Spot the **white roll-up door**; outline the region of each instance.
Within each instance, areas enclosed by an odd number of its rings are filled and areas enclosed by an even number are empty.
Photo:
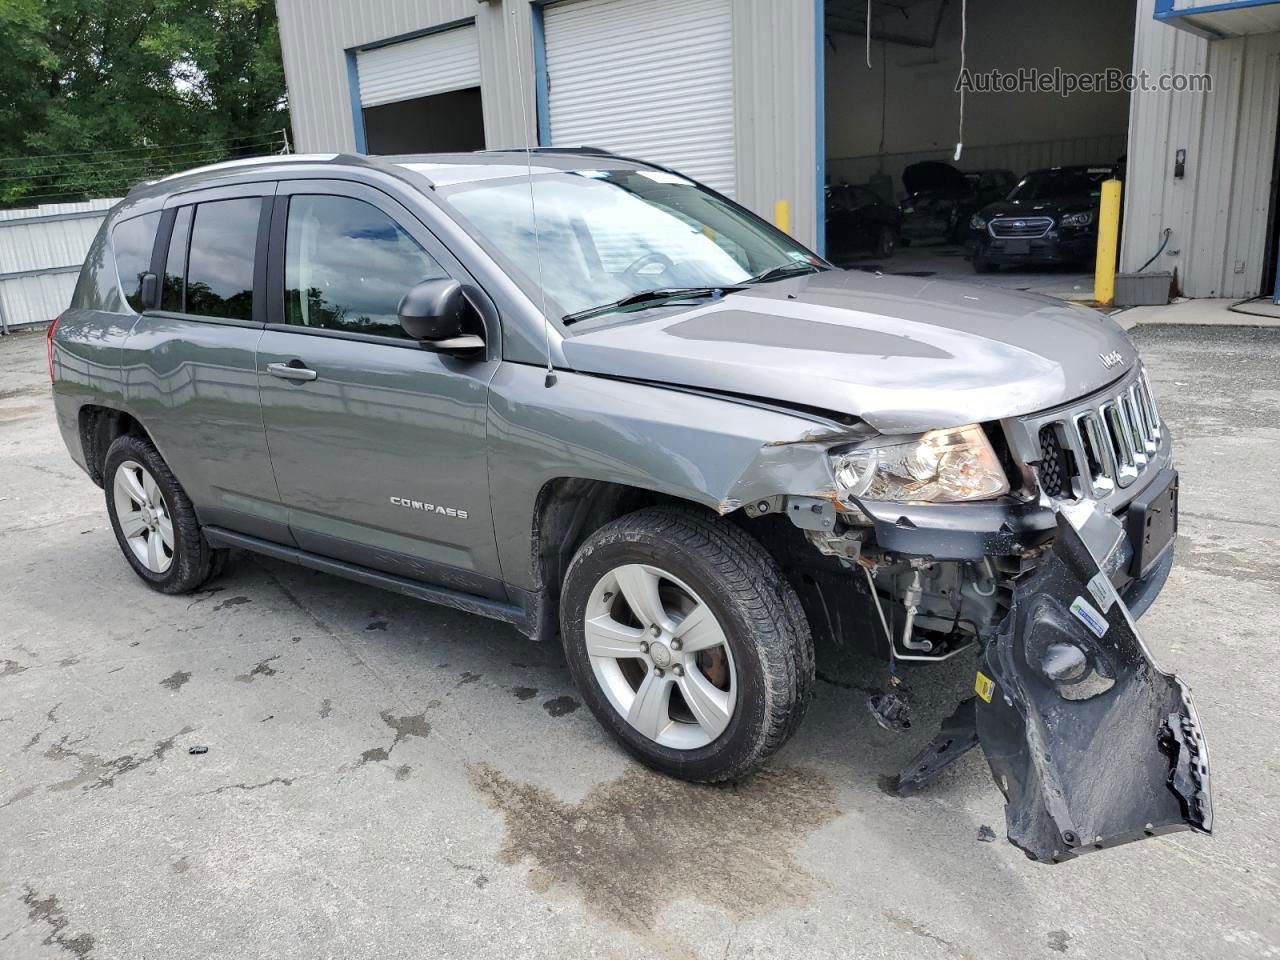
[[[551,146],[594,146],[669,166],[731,196],[735,187],[731,0],[567,0],[544,9],[544,25]]]
[[[357,56],[357,72],[361,105],[368,107],[481,86],[477,29],[473,24],[359,52]]]

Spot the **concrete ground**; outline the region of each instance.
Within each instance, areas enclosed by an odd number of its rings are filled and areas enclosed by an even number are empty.
[[[1017,270],[1003,268],[991,274],[976,274],[969,260],[965,260],[963,246],[931,242],[918,242],[906,247],[899,247],[891,258],[880,259],[871,255],[842,259],[838,265],[863,269],[874,268],[890,274],[937,275],[985,286],[1032,292],[1066,299],[1087,300],[1093,297],[1094,279],[1092,271],[1083,272],[1074,267],[1050,266]]]
[[[917,698],[914,728],[900,736],[878,729],[864,707],[867,690],[885,679],[879,664],[828,655],[808,720],[763,775],[732,789],[697,788],[650,774],[626,759],[579,704],[557,647],[533,645],[506,627],[266,560],[237,555],[228,574],[194,597],[163,597],[142,586],[118,554],[98,491],[71,463],[54,428],[40,334],[0,339],[0,958],[160,958],[643,957],[686,958],[1259,958],[1280,956],[1280,693],[1276,665],[1277,552],[1280,548],[1280,330],[1144,326],[1135,331],[1177,440],[1184,509],[1179,564],[1142,628],[1156,656],[1192,684],[1213,754],[1217,835],[1175,834],[1049,867],[1031,863],[1004,839],[1002,803],[977,752],[965,757],[935,789],[911,800],[886,796],[876,781],[906,761],[973,679],[971,662],[903,671]]]

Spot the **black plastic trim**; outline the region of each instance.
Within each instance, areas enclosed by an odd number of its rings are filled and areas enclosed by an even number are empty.
[[[429,585],[243,534],[212,526],[207,526],[202,529],[212,547],[242,549],[415,598],[512,624],[526,633],[530,630],[528,612],[521,607],[472,594]]]

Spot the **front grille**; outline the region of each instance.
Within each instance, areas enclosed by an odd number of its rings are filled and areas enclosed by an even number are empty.
[[[1053,226],[1053,220],[1046,217],[1030,217],[1026,218],[997,218],[990,220],[989,229],[992,236],[1001,239],[1036,239],[1044,237]]]
[[[1105,497],[1118,488],[1127,487],[1139,477],[1159,448],[1163,429],[1145,371],[1141,371],[1126,386],[1091,398],[1058,418],[1042,423],[1039,430],[1040,458],[1037,468],[1040,485],[1045,494],[1054,499],[1077,499],[1083,497]]]
[[[1057,499],[1072,497],[1072,479],[1075,473],[1074,460],[1070,450],[1063,444],[1059,425],[1049,424],[1040,429],[1040,452],[1041,456],[1039,474],[1041,487],[1048,496]]]

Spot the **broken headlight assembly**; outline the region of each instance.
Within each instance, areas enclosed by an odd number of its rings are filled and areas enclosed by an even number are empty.
[[[833,472],[838,492],[844,501],[855,499],[898,502],[952,503],[991,499],[1009,493],[1010,485],[997,456],[981,426],[971,425],[930,431],[908,442],[863,447],[832,454]]]

